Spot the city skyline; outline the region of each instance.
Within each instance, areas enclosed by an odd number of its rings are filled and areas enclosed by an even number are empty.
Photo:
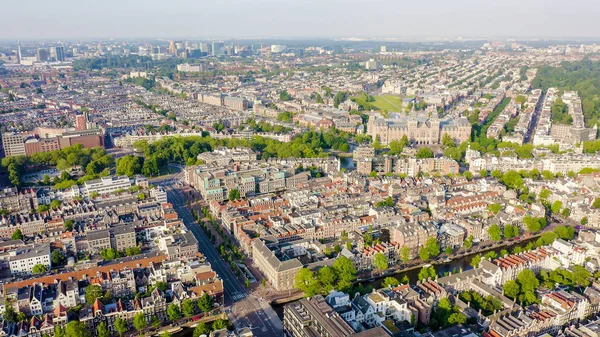
[[[403,40],[460,37],[496,38],[503,37],[526,38],[595,38],[600,25],[594,18],[600,15],[600,6],[588,0],[577,0],[570,2],[568,12],[555,1],[534,0],[523,2],[514,0],[485,4],[472,0],[463,1],[461,5],[435,0],[425,3],[398,3],[388,0],[363,1],[355,0],[297,1],[281,3],[270,0],[249,1],[237,0],[221,1],[217,3],[190,3],[179,0],[166,3],[151,1],[142,3],[138,1],[120,2],[110,0],[100,3],[90,3],[83,7],[70,0],[63,0],[51,5],[43,3],[33,7],[17,2],[12,2],[5,6],[5,15],[0,22],[1,40],[12,39],[69,39],[92,38],[169,38],[175,36],[185,38],[276,38],[396,38]],[[23,22],[27,22],[27,29],[18,28]]]

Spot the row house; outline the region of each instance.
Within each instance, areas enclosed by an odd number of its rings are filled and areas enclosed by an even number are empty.
[[[373,260],[376,254],[382,254],[386,257],[388,264],[389,268],[397,263],[401,247],[398,243],[394,242],[389,243],[381,243],[368,247],[364,247],[361,251],[354,253],[353,257],[351,258],[357,271],[361,271],[370,270],[374,269]]]

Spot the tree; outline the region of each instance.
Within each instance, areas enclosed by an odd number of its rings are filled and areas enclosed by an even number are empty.
[[[214,301],[212,297],[206,293],[204,293],[198,300],[197,305],[198,307],[201,311],[206,313],[211,311],[213,307],[213,303]]]
[[[334,271],[331,267],[327,266],[325,266],[320,269],[319,269],[317,277],[319,282],[323,287],[324,292],[328,293],[331,289],[332,291],[336,281],[336,276]]]
[[[558,200],[554,202],[551,207],[551,210],[553,214],[559,214],[561,209],[562,209],[562,202],[559,200]]]
[[[540,191],[539,195],[539,198],[543,200],[546,200],[551,195],[551,191],[549,189],[544,188]]]
[[[518,274],[516,280],[520,287],[522,293],[529,292],[534,292],[539,286],[539,282],[534,273],[534,272],[528,269],[525,269]]]
[[[496,215],[497,214],[502,210],[502,205],[495,203],[491,203],[493,204],[488,204],[487,209],[487,210]]]
[[[11,239],[14,240],[23,240],[24,238],[24,236],[21,230],[22,229],[16,229],[12,234]]]
[[[480,177],[487,177],[488,175],[488,171],[485,169],[481,169],[479,172]]]
[[[106,322],[100,322],[100,323],[97,327],[97,337],[110,337],[110,333],[105,323]]]
[[[68,337],[91,337],[91,335],[86,326],[85,323],[78,321],[72,320],[66,325],[65,332],[65,336]]]
[[[184,299],[184,300],[182,303],[182,308],[183,314],[187,317],[189,317],[195,314],[196,310],[196,306],[195,302],[190,299]]]
[[[93,305],[93,304],[96,300],[96,299],[104,297],[103,296],[103,292],[101,286],[94,284],[85,288],[85,295],[86,303],[89,305]]]
[[[465,171],[463,174],[464,177],[469,181],[471,181],[473,178],[473,173],[470,172],[472,171]]]
[[[48,267],[45,265],[41,264],[37,264],[33,266],[32,271],[33,274],[39,274],[44,273],[48,271]]]
[[[12,303],[9,304],[7,303],[3,317],[7,322],[14,323],[18,322],[17,313],[16,313],[12,304]]]
[[[425,246],[427,250],[430,257],[435,257],[439,255],[440,253],[440,247],[435,237],[431,237],[427,239],[426,244]]]
[[[53,265],[59,265],[63,264],[64,260],[64,257],[62,253],[59,249],[55,249],[54,251],[53,249],[51,256],[51,260]]]
[[[147,324],[146,318],[144,313],[142,312],[138,312],[133,318],[133,324],[136,330],[142,335],[142,331],[146,328]]]
[[[231,201],[235,200],[239,200],[240,198],[240,193],[238,189],[231,189],[228,196]]]
[[[301,268],[297,273],[295,277],[295,287],[299,289],[304,292],[305,296],[310,297],[319,293],[320,289],[320,285],[313,272],[306,268]]]
[[[54,209],[58,209],[62,203],[63,202],[57,199],[53,199],[55,200],[52,200],[50,204],[50,208]]]
[[[595,198],[592,204],[592,207],[598,209],[600,209],[600,198]]]
[[[120,337],[122,337],[124,333],[128,330],[127,323],[126,321],[119,317],[119,318],[116,319],[114,323],[115,329],[116,330]]]
[[[429,278],[435,278],[437,275],[434,266],[431,266],[427,267],[423,267],[419,273],[418,275],[418,279],[422,281],[423,280],[425,280]]]
[[[126,175],[130,177],[134,176],[136,174],[142,174],[142,169],[144,162],[144,157],[135,156],[131,155],[126,155],[126,156],[119,158],[116,163],[116,173],[119,175]]]
[[[581,225],[585,225],[584,226],[588,224],[588,220],[589,221],[587,217],[582,217],[580,221]]]
[[[218,319],[213,322],[212,327],[213,331],[224,329],[228,326],[227,325],[225,321],[221,319]]]
[[[566,218],[569,217],[571,212],[569,208],[564,208],[563,210],[562,208],[561,215]]]
[[[492,224],[488,229],[488,233],[491,239],[495,241],[500,241],[502,238],[501,230],[499,226],[496,224]]]
[[[72,231],[74,226],[74,221],[70,219],[69,219],[64,222],[64,229],[67,231]]]
[[[419,159],[432,158],[434,157],[434,153],[433,152],[430,148],[426,147],[423,147],[419,149],[416,154],[416,158]]]
[[[478,268],[482,258],[480,254],[478,254],[473,257],[470,264],[473,268]]]
[[[421,247],[419,250],[419,256],[422,261],[427,261],[430,257],[428,250],[424,247]]]
[[[393,287],[394,287],[400,284],[400,281],[394,277],[386,277],[383,282],[382,285],[384,288]]]
[[[54,331],[54,336],[57,337],[65,337],[65,331],[63,327],[59,325],[56,325]],[[5,315],[6,317],[6,312]],[[16,322],[15,320],[14,322]]]
[[[400,255],[400,259],[403,263],[407,263],[411,258],[410,252],[410,248],[404,246],[401,248]]]
[[[462,324],[466,323],[466,317],[464,314],[460,313],[452,313],[448,318],[448,322],[449,324],[454,325]]]
[[[160,337],[172,337],[171,333],[168,333],[170,332],[166,330],[162,332],[159,336]]]
[[[448,246],[445,251],[446,256],[447,255],[451,255],[453,252],[453,251],[452,247]]]
[[[519,228],[518,226],[506,225],[504,227],[504,236],[507,240],[508,239],[515,237],[519,235]]]
[[[454,141],[447,133],[445,133],[442,138],[442,144],[446,147],[452,147],[456,146],[456,145]]]
[[[498,254],[494,251],[489,251],[489,252],[485,254],[485,258],[489,259],[490,260],[496,259],[498,256]]]
[[[401,140],[394,140],[389,143],[389,147],[390,149],[389,154],[392,155],[396,155],[402,153],[402,152],[404,148],[408,143],[408,139],[406,139],[406,142],[405,142]]]
[[[472,235],[470,235],[464,242],[464,244],[463,244],[466,249],[470,249],[472,247],[473,243],[473,239],[474,239]]]
[[[167,309],[167,315],[169,319],[169,320],[174,321],[179,320],[177,319],[181,318],[181,312],[178,305],[174,303],[171,303]]]
[[[579,286],[586,287],[590,285],[590,279],[591,275],[589,271],[585,268],[577,265],[572,267],[572,271],[573,283]]]
[[[333,268],[337,275],[338,280],[337,289],[341,291],[348,290],[350,287],[356,276],[356,270],[352,261],[348,257],[342,256],[337,258],[333,265]]]
[[[386,256],[382,253],[378,253],[374,255],[373,260],[373,264],[378,270],[383,271],[387,269],[388,265],[388,260]]]
[[[202,335],[206,335],[210,333],[210,330],[207,325],[203,322],[199,322],[195,328],[194,329],[193,333],[193,337],[198,337]]]
[[[158,329],[162,324],[160,320],[159,320],[157,316],[153,315],[151,319],[151,325],[154,329]],[[164,332],[168,334],[168,332],[166,331]],[[162,337],[162,333],[161,336]],[[169,335],[170,337],[170,334]]]

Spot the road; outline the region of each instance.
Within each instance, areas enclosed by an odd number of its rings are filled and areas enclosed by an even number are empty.
[[[199,243],[200,249],[212,267],[222,279],[224,283],[225,293],[225,307],[231,306],[231,310],[227,310],[229,317],[236,328],[251,327],[255,336],[263,337],[283,335],[283,324],[269,304],[257,296],[251,293],[249,294],[245,287],[236,277],[231,270],[228,264],[222,259],[212,243],[197,224],[189,210],[185,206],[185,199],[181,192],[169,184],[164,188],[167,192],[168,198],[187,228],[194,234]]]

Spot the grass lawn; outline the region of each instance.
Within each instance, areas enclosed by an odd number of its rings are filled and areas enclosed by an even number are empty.
[[[371,103],[376,106],[380,111],[386,110],[389,112],[402,112],[402,98],[398,96],[390,95],[382,95],[380,96],[374,96],[375,100],[376,101]]]

